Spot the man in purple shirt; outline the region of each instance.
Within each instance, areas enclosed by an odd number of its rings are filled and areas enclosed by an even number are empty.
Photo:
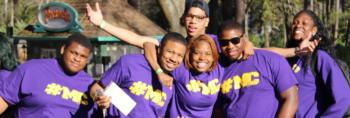
[[[246,60],[242,60],[242,47],[245,45],[243,41],[244,33],[240,24],[229,21],[223,23],[219,36],[219,40],[222,50],[221,63],[225,68],[225,72],[221,89],[222,98],[218,101],[224,106],[226,117],[231,118],[252,118],[261,117],[268,118],[279,117],[292,118],[297,110],[298,99],[297,92],[296,79],[286,60],[282,57],[274,53],[262,50],[256,50],[254,55]]]
[[[1,83],[0,96],[0,114],[10,106],[16,105],[17,109],[16,110],[15,117],[31,117],[35,118],[42,117],[59,117],[63,118],[78,117],[91,117],[92,113],[93,101],[87,94],[89,89],[93,82],[93,78],[83,71],[84,68],[88,62],[93,47],[88,38],[81,34],[77,33],[68,37],[68,41],[62,46],[61,51],[62,57],[55,59],[33,59],[21,65],[7,78]]]
[[[148,117],[153,118],[164,117],[168,104],[173,93],[171,89],[161,84],[157,78],[157,74],[162,73],[158,71],[154,72],[148,63],[144,55],[140,54],[133,54],[129,55],[126,55],[120,58],[103,76],[100,82],[93,85],[90,95],[95,99],[96,90],[102,88],[106,87],[109,83],[114,82],[136,102],[136,105],[128,115],[123,114],[113,106],[111,108],[109,104],[109,99],[104,96],[96,97],[97,102],[101,107],[109,107],[108,112],[106,117],[130,117],[135,118]],[[184,57],[186,49],[187,42],[181,34],[175,33],[170,32],[165,35],[161,42],[159,50],[158,49],[159,54],[158,59],[162,69],[166,74],[178,67],[181,63]]]

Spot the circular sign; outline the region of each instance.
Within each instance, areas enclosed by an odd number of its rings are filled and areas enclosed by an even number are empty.
[[[51,2],[46,4],[45,4],[39,9],[38,16],[38,25],[47,31],[52,31],[56,32],[65,31],[69,30],[70,28],[76,25],[78,15],[75,9],[69,5],[65,3],[59,2]]]

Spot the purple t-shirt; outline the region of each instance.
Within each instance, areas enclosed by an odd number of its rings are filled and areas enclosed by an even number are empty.
[[[5,70],[0,70],[0,79],[3,79],[7,78],[11,73],[11,71]],[[0,80],[0,81],[1,81],[2,80]]]
[[[310,64],[305,72],[303,66],[302,66],[304,62],[304,58],[298,58],[296,62],[292,67],[295,73],[297,79],[299,83],[299,107],[295,117],[300,118],[310,118],[319,117],[340,118],[343,116],[350,104],[350,89],[348,84],[339,67],[333,58],[328,54],[324,51],[318,49],[317,62],[317,68],[320,78],[315,78]]]
[[[220,66],[215,67],[211,72],[202,73],[198,73],[188,70],[182,63],[181,66],[172,72],[174,79],[174,85],[175,91],[171,104],[169,111],[171,118],[183,117],[186,118],[210,118],[213,110],[214,105],[217,99],[218,94],[220,89],[220,86],[222,82],[222,78],[224,73],[224,69]]]
[[[274,53],[268,51],[260,50],[254,50],[255,54],[251,57],[244,61],[237,61],[232,63],[225,69],[225,73],[223,82],[221,90],[222,97],[221,99],[223,103],[227,118],[275,118],[281,101],[278,99],[281,93],[282,93],[289,88],[296,85],[297,81],[287,61],[282,57]]]
[[[165,115],[166,110],[173,92],[168,87],[162,86],[158,80],[156,75],[153,71],[143,55],[141,54],[132,54],[126,55],[121,57],[102,77],[101,81],[104,86],[108,85],[110,82],[114,82],[136,102],[135,108],[126,116],[120,112],[113,106],[109,108],[108,113],[111,117],[125,117],[140,118],[144,117],[155,118],[166,116]]]
[[[92,107],[94,106],[93,102],[88,95],[89,86],[93,83],[93,78],[89,75],[82,71],[81,71],[75,75],[70,76],[64,73],[61,67],[58,63],[56,59],[33,59],[19,66],[16,70],[12,72],[10,76],[4,80],[1,84],[0,96],[10,105],[16,105],[17,109],[14,117],[30,117],[34,118],[45,117],[58,117],[62,118],[79,117],[92,117],[91,115],[93,111]]]

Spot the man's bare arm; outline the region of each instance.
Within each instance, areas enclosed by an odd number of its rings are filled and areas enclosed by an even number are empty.
[[[117,37],[121,40],[132,45],[134,45],[138,47],[143,48],[143,43],[148,42],[154,43],[155,45],[159,45],[159,41],[154,38],[146,36],[143,36],[131,31],[127,30],[126,29],[114,26],[109,23],[105,21],[104,21],[102,13],[100,7],[98,3],[96,3],[95,6],[96,10],[93,10],[89,4],[86,4],[87,14],[90,21],[92,23],[97,26],[98,26],[105,31]]]

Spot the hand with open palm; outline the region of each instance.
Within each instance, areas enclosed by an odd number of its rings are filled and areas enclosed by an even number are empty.
[[[91,8],[90,4],[86,4],[87,15],[90,22],[91,22],[95,25],[98,25],[99,26],[103,20],[103,16],[98,2],[96,2],[95,5],[96,11]]]

